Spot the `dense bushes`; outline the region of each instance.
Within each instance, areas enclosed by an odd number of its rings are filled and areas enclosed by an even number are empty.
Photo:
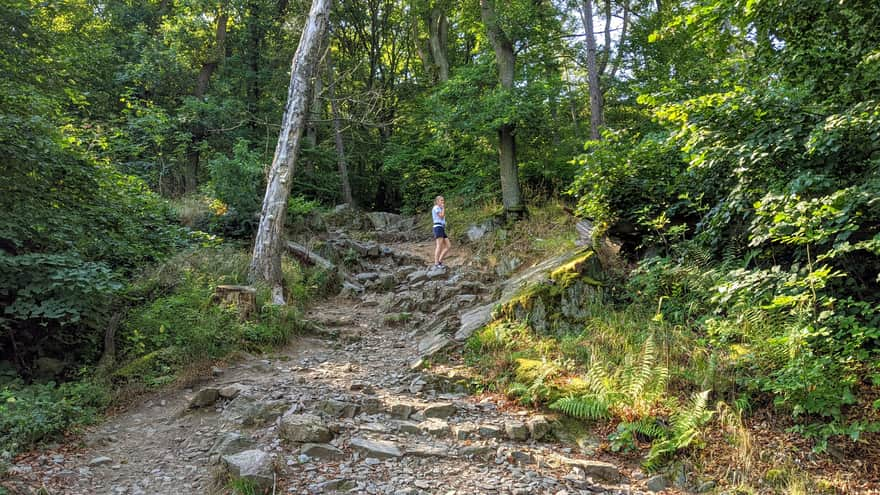
[[[217,304],[213,299],[216,285],[244,285],[250,258],[248,252],[231,247],[216,247],[185,252],[152,270],[130,287],[126,296],[135,307],[123,324],[120,337],[122,358],[127,364],[114,373],[114,380],[155,385],[174,380],[179,370],[196,362],[221,358],[236,350],[264,350],[284,343],[300,326],[297,307],[277,307],[265,304],[269,299],[267,289],[257,290],[257,314],[246,321],[241,321],[236,309]],[[286,287],[294,301],[306,301],[323,288],[317,283],[328,278],[318,271],[303,272],[298,265],[285,261],[283,267]]]
[[[137,180],[120,174],[108,165],[96,162],[82,152],[46,120],[24,117],[25,109],[5,105],[6,113],[0,114],[0,152],[5,156],[0,175],[5,190],[0,197],[0,207],[5,212],[0,219],[0,300],[4,309],[0,319],[3,336],[0,340],[0,359],[9,359],[26,375],[32,369],[35,356],[46,355],[69,358],[73,361],[96,352],[94,341],[105,320],[110,296],[121,287],[120,277],[133,268],[161,258],[185,242],[184,232],[173,224],[170,213],[164,203]]]
[[[106,389],[87,381],[65,383],[58,385],[54,382],[50,382],[25,386],[18,380],[8,383],[0,392],[0,461],[4,460],[4,452],[8,454],[14,453],[34,443],[66,430],[72,426],[91,423],[97,420],[108,400]]]
[[[661,303],[664,315],[680,325],[695,325],[717,349],[738,349],[726,362],[744,392],[756,400],[767,396],[803,423],[799,430],[818,436],[821,448],[829,437],[844,434],[856,440],[863,433],[880,429],[877,404],[866,403],[880,380],[876,363],[880,353],[880,219],[880,102],[851,100],[848,87],[833,95],[803,83],[803,75],[771,82],[759,89],[742,88],[657,107],[656,116],[669,129],[664,135],[632,136],[610,134],[579,159],[584,169],[572,190],[581,196],[580,211],[611,227],[629,223],[637,244],[654,246],[661,257],[643,261],[632,282],[632,292]],[[783,48],[779,56],[805,49],[797,44]],[[865,77],[874,77],[870,64],[859,67]]]

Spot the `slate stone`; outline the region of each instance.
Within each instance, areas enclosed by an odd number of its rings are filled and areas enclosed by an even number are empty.
[[[609,463],[599,461],[576,459],[561,457],[562,463],[568,466],[580,468],[586,476],[600,479],[611,482],[617,482],[620,478],[620,473],[618,467]]]
[[[528,439],[529,433],[528,429],[524,423],[516,421],[506,421],[505,424],[505,432],[508,437],[513,440],[523,441]]]
[[[333,436],[329,429],[324,424],[320,417],[309,413],[301,414],[287,412],[281,419],[279,426],[279,434],[281,438],[290,442],[307,443],[325,443],[330,441]]]
[[[260,450],[249,450],[240,453],[223,456],[223,461],[229,474],[235,479],[244,479],[252,482],[263,488],[271,487],[274,480],[274,467],[270,455]]]
[[[353,437],[350,442],[351,448],[366,457],[370,457],[380,459],[394,458],[401,457],[403,454],[396,444],[388,441],[378,440],[372,440],[360,437]]]
[[[422,411],[426,419],[427,418],[433,418],[444,419],[449,417],[456,413],[456,406],[452,403],[433,403],[427,405]]]
[[[321,444],[307,443],[302,446],[300,453],[312,458],[324,460],[340,460],[345,457],[344,453],[339,449],[329,444]]]
[[[539,440],[546,437],[551,432],[551,426],[544,416],[539,415],[528,420],[526,424],[532,439]]]
[[[209,455],[225,455],[238,453],[250,449],[254,446],[255,442],[249,438],[237,432],[226,432],[219,437],[209,451]]]
[[[220,394],[218,388],[204,388],[199,391],[191,400],[189,404],[189,408],[193,409],[211,406],[220,398]]]

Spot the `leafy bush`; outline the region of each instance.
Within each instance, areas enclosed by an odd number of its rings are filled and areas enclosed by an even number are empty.
[[[260,153],[250,149],[250,142],[240,138],[233,146],[233,153],[231,157],[220,154],[211,159],[208,163],[211,181],[210,186],[215,196],[227,207],[217,218],[218,226],[221,232],[233,236],[248,236],[256,229],[265,186],[264,160]]]
[[[148,385],[159,385],[174,379],[178,372],[196,362],[222,358],[236,350],[263,350],[286,343],[288,339],[300,326],[299,308],[266,304],[270,300],[268,288],[259,288],[256,301],[258,313],[246,321],[240,320],[237,309],[217,304],[213,299],[216,285],[245,285],[250,257],[248,252],[228,246],[190,250],[158,266],[139,280],[129,289],[127,297],[140,303],[126,318],[119,336],[122,358],[126,364],[113,374],[118,381],[144,382]],[[282,266],[287,290],[298,295],[291,300],[303,304],[316,294],[319,288],[309,283],[309,277],[316,277],[313,273],[303,273],[297,265],[285,261]]]
[[[0,182],[3,186],[0,202],[4,214],[0,217],[0,303],[4,308],[0,326],[11,338],[0,340],[0,358],[7,358],[18,364],[21,372],[27,373],[33,359],[42,353],[53,355],[68,354],[78,358],[95,355],[93,343],[103,327],[103,317],[110,297],[119,287],[119,277],[136,267],[162,258],[186,242],[182,229],[174,225],[166,204],[135,178],[123,175],[107,164],[96,161],[81,150],[75,140],[66,138],[51,121],[40,116],[31,116],[30,97],[17,99],[0,94],[0,139],[0,149],[5,161],[0,170]]]
[[[104,388],[88,381],[72,382],[58,385],[53,382],[25,385],[20,381],[13,381],[0,389],[0,451],[7,451],[13,454],[33,444],[61,434],[74,425],[87,424],[94,422],[108,401],[108,394]]]

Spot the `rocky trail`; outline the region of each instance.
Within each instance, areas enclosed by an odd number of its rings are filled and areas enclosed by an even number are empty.
[[[191,389],[168,390],[108,420],[85,434],[82,447],[45,451],[31,463],[14,465],[11,474],[23,494],[43,485],[51,494],[179,494],[222,493],[228,478],[248,478],[273,493],[464,494],[533,494],[640,493],[648,480],[631,480],[615,465],[583,456],[578,447],[556,441],[551,422],[534,412],[512,408],[489,397],[470,397],[452,368],[424,366],[422,359],[448,346],[480,324],[503,289],[492,274],[454,259],[450,268],[427,268],[429,243],[357,241],[338,231],[326,244],[339,252],[357,252],[358,259],[339,296],[318,302],[306,315],[315,329],[269,356],[249,356],[213,370],[213,375]]]

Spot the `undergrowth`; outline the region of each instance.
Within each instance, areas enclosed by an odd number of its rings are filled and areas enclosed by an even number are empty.
[[[465,360],[485,378],[482,388],[503,391],[524,405],[548,408],[587,421],[596,421],[612,431],[606,445],[609,450],[639,454],[647,472],[665,468],[686,454],[693,459],[709,432],[724,431],[724,449],[747,452],[753,449],[747,423],[754,412],[774,410],[779,433],[799,433],[811,440],[813,449],[821,452],[833,444],[869,445],[880,427],[880,401],[876,401],[880,372],[876,357],[877,305],[852,298],[835,300],[832,292],[849,283],[838,273],[817,263],[763,269],[745,252],[729,252],[720,259],[697,241],[679,241],[654,256],[640,261],[624,280],[609,278],[614,287],[603,287],[603,297],[583,303],[584,319],[556,324],[559,309],[545,299],[546,292],[524,288],[522,294],[544,294],[539,324],[534,324],[535,314],[496,313],[500,318],[475,333],[466,345]],[[819,478],[794,476],[786,471],[779,489],[768,485],[751,454],[745,453],[734,460],[746,468],[727,473],[729,485],[780,493],[831,485]],[[500,257],[508,246],[525,244],[526,238],[484,242]]]
[[[263,352],[287,342],[291,335],[301,329],[300,311],[306,302],[329,291],[334,277],[320,270],[304,269],[288,260],[283,261],[284,282],[290,306],[269,305],[269,289],[258,287],[255,314],[241,321],[237,308],[219,305],[213,298],[216,285],[245,285],[250,254],[245,250],[230,246],[192,248],[146,271],[127,287],[119,303],[126,315],[116,334],[117,355],[116,366],[98,370],[84,366],[77,379],[63,383],[37,381],[30,383],[0,373],[0,453],[8,457],[35,444],[58,437],[62,433],[99,419],[105,407],[114,402],[123,401],[145,390],[184,380],[209,368],[210,363],[223,359],[237,351]]]

